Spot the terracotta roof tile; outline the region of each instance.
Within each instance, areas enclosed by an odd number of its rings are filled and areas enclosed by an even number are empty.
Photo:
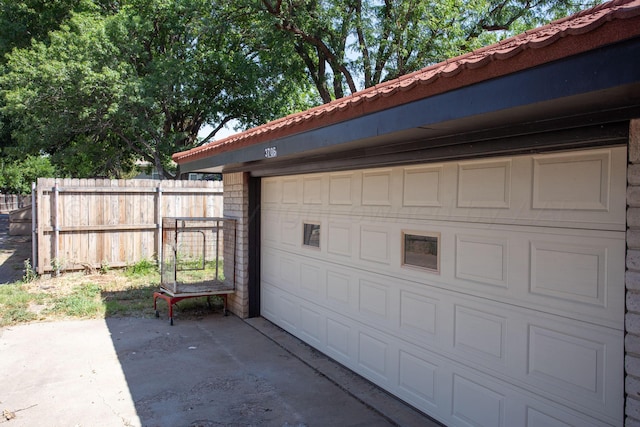
[[[268,123],[188,151],[174,154],[173,159],[179,163],[183,163],[274,139],[292,135],[365,115],[496,77],[514,72],[640,35],[640,0],[614,0],[502,41],[401,77],[355,93],[347,97],[272,121]],[[605,25],[613,21],[619,21],[617,25]]]

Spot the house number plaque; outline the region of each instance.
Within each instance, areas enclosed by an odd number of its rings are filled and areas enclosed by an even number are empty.
[[[265,158],[273,158],[277,157],[277,150],[275,146],[273,147],[268,147],[264,149],[265,153]]]

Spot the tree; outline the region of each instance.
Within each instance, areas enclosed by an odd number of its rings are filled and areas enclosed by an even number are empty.
[[[97,7],[87,0],[0,0],[0,66],[6,63],[7,59],[6,55],[16,48],[25,48],[31,45],[32,40],[46,42],[49,32],[57,30],[70,16],[73,11],[86,10]],[[5,148],[15,144],[12,138],[13,125],[9,119],[0,113],[0,152],[5,159],[11,154]],[[22,159],[23,155],[19,155],[16,159]]]
[[[81,0],[24,0],[20,1],[12,0],[0,0],[0,62],[4,62],[6,54],[11,52],[12,48],[24,48],[29,46],[32,40],[45,41],[49,32],[57,30],[70,16],[72,12],[92,8],[91,3]]]
[[[29,156],[16,162],[4,162],[0,163],[0,190],[9,194],[29,194],[31,191],[31,183],[36,181],[38,177],[55,177],[57,173],[56,169],[47,157],[43,156]]]
[[[5,106],[1,111],[10,117],[14,136],[21,146],[30,148],[31,152],[44,151],[66,172],[76,176],[81,162],[69,162],[69,158],[84,159],[92,166],[81,173],[117,176],[136,158],[150,161],[160,174],[168,178],[176,177],[170,158],[172,153],[199,145],[198,132],[204,124],[213,125],[213,134],[234,118],[248,127],[308,106],[303,68],[283,68],[279,54],[264,49],[255,38],[251,27],[240,28],[228,19],[228,9],[212,6],[207,0],[133,0],[122,3],[117,12],[109,16],[95,12],[72,13],[71,18],[56,31],[49,34],[48,43],[34,41],[28,49],[17,49],[8,55],[7,72],[0,78]]]
[[[323,101],[326,102],[417,70],[547,22],[601,2],[597,0],[441,0],[437,1],[417,0],[276,0],[250,1],[245,6],[272,17],[271,26],[280,31],[283,37],[293,41],[295,48],[289,55],[298,55],[305,63],[310,77]]]

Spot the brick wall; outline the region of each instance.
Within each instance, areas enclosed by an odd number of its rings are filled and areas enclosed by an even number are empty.
[[[627,169],[627,228],[626,287],[625,342],[625,388],[626,396],[625,413],[626,417],[625,426],[630,427],[640,427],[640,119],[630,121],[630,133],[628,154],[629,162]]]
[[[247,318],[249,313],[248,296],[248,182],[249,176],[245,173],[232,173],[223,175],[224,193],[223,211],[226,218],[232,218],[237,220],[236,237],[236,290],[235,294],[230,295],[228,299],[228,309],[234,314],[242,318]],[[231,259],[225,254],[226,259]]]

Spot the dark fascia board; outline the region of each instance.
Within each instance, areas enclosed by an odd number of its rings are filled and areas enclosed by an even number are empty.
[[[505,76],[489,80],[410,103],[314,130],[250,146],[182,164],[181,171],[186,172],[218,170],[226,165],[247,164],[251,162],[268,163],[269,161],[330,148],[337,150],[356,141],[392,141],[404,133],[415,136],[415,131],[420,133],[426,138],[456,133],[455,122],[468,122],[475,117],[477,128],[467,131],[482,130],[485,125],[481,117],[491,117],[494,125],[496,115],[504,115],[505,123],[512,119],[508,113],[516,108],[521,112],[530,107],[539,114],[539,105],[549,105],[547,118],[556,117],[560,112],[553,109],[553,104],[564,105],[562,116],[571,116],[582,112],[587,114],[591,103],[593,109],[606,108],[611,109],[640,104],[640,100],[637,96],[640,85],[640,37],[614,44]],[[619,98],[608,100],[606,106],[598,94],[607,91],[618,94]],[[580,103],[575,105],[576,111],[567,111],[566,107],[573,104],[560,101],[579,97]],[[266,148],[275,148],[277,158],[265,159]],[[587,94],[595,94],[590,99]]]
[[[512,155],[541,153],[562,150],[570,150],[621,145],[627,145],[629,126],[628,121],[599,125],[501,138],[482,141],[459,140],[454,144],[437,144],[414,148],[409,151],[392,150],[390,146],[377,147],[371,150],[356,150],[310,158],[288,158],[277,163],[263,162],[229,167],[227,172],[249,172],[256,177],[364,169],[378,167],[387,167],[420,163],[428,163]]]

